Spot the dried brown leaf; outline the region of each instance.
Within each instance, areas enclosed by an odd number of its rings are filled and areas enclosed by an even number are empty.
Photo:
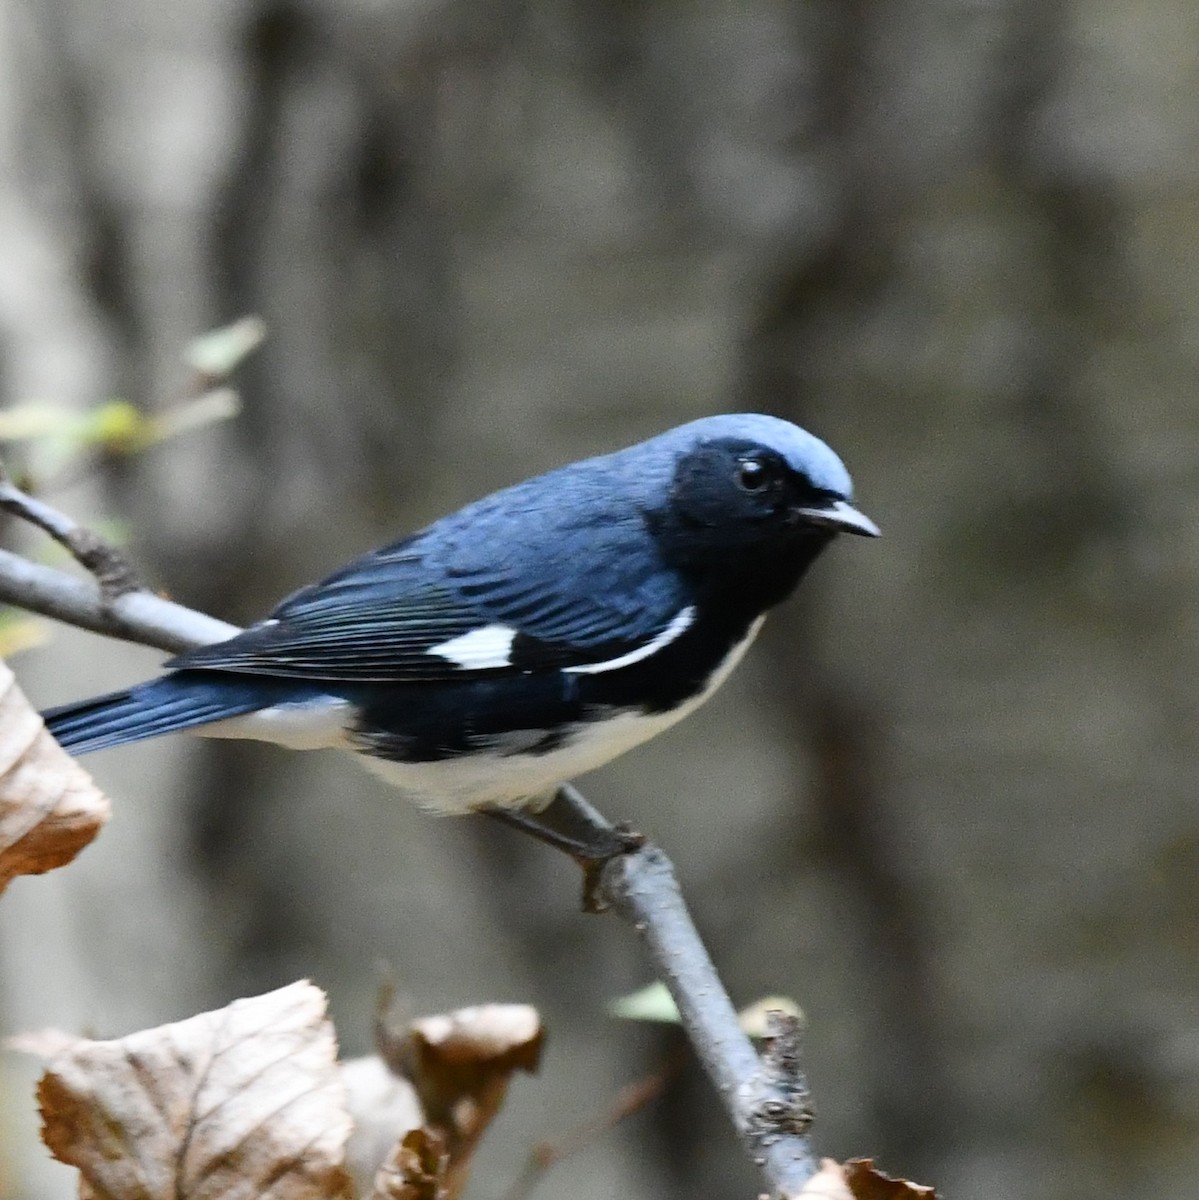
[[[56,1157],[82,1171],[82,1187],[98,1200],[246,1200],[270,1194],[273,1200],[345,1200],[352,1192],[342,1161],[350,1126],[342,1084],[336,1068],[336,1042],[321,990],[303,981],[262,996],[236,1001],[223,1009],[111,1041],[80,1040],[53,1059],[38,1088],[45,1141]]]
[[[475,1143],[502,1103],[512,1073],[517,1070],[536,1071],[544,1039],[538,1012],[530,1006],[494,1004],[461,1009],[451,1013],[416,1019],[410,1026],[412,1057],[409,1074],[431,1122],[449,1130],[452,1157],[458,1161],[463,1143]]]
[[[450,1160],[444,1135],[434,1129],[424,1127],[411,1130],[402,1138],[377,1173],[371,1200],[445,1200],[448,1196],[447,1180]]]
[[[423,1096],[422,1080],[435,1074],[439,1081],[451,1081],[451,1088],[458,1090],[477,1079],[520,1070],[535,1072],[539,1064],[544,1035],[537,1009],[527,1005],[493,1004],[471,1007],[414,1020],[410,1027],[415,1053],[413,1079]]]
[[[526,1005],[496,1005],[473,1007],[413,1021],[403,1039],[392,1034],[383,1054],[391,1066],[412,1081],[425,1113],[425,1124],[445,1134],[450,1166],[444,1181],[446,1197],[456,1200],[464,1188],[473,1152],[504,1100],[511,1076],[517,1070],[536,1071],[545,1035],[536,1009]]]
[[[890,1177],[877,1170],[871,1159],[855,1159],[846,1161],[843,1168],[846,1181],[855,1200],[935,1200],[935,1193],[933,1188]]]
[[[17,685],[9,668],[0,662],[0,892],[18,875],[41,873],[67,863],[92,840],[109,817],[110,803],[84,770],[53,740]]]
[[[7,1049],[37,1057],[48,1061],[71,1050],[87,1040],[76,1035],[52,1028],[42,1030],[18,1033],[4,1039],[3,1046]]]
[[[823,1159],[819,1172],[810,1179],[799,1194],[799,1200],[935,1200],[935,1194],[932,1188],[892,1178],[878,1171],[870,1159],[856,1159],[840,1164],[830,1159]]]
[[[424,1112],[411,1082],[392,1073],[381,1057],[371,1056],[346,1061],[341,1066],[341,1076],[347,1091],[348,1108],[353,1125],[346,1153],[347,1167],[353,1177],[357,1194],[368,1195],[372,1190],[377,1172],[395,1151],[400,1140],[424,1123]]]
[[[831,1159],[822,1159],[820,1170],[805,1184],[798,1196],[804,1200],[854,1200],[841,1165]]]

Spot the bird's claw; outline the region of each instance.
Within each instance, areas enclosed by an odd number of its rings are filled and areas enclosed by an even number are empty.
[[[626,823],[619,823],[611,828],[610,837],[602,840],[597,839],[595,844],[573,856],[581,869],[583,878],[582,897],[582,911],[589,913],[600,913],[606,911],[609,905],[602,892],[601,885],[604,868],[614,859],[641,849],[648,841],[646,836],[634,830]]]
[[[583,874],[583,909],[587,912],[603,912],[607,906],[599,890],[603,869],[613,859],[640,849],[648,842],[646,836],[634,830],[626,823],[611,825],[591,824],[568,831],[556,828],[540,817],[517,810],[498,808],[483,808],[482,813],[523,832],[569,855],[579,866]]]

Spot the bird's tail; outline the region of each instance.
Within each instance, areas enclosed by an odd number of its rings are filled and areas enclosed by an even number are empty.
[[[264,697],[245,687],[229,687],[219,678],[197,673],[178,672],[123,690],[44,711],[42,716],[50,732],[63,747],[79,754],[113,747],[246,714],[264,706]]]

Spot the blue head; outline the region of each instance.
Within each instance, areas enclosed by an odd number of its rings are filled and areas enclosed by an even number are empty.
[[[721,587],[746,592],[765,608],[785,597],[822,549],[840,532],[876,537],[879,528],[852,505],[852,481],[841,460],[824,442],[785,420],[758,414],[728,414],[698,420],[671,430],[619,456],[655,478],[652,489],[659,499],[647,515],[664,561],[696,577],[708,576]]]

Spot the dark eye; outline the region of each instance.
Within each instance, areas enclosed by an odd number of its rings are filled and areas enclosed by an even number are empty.
[[[770,480],[768,468],[760,461],[752,458],[740,461],[737,466],[735,477],[738,486],[744,491],[751,494],[757,494],[766,490]]]

